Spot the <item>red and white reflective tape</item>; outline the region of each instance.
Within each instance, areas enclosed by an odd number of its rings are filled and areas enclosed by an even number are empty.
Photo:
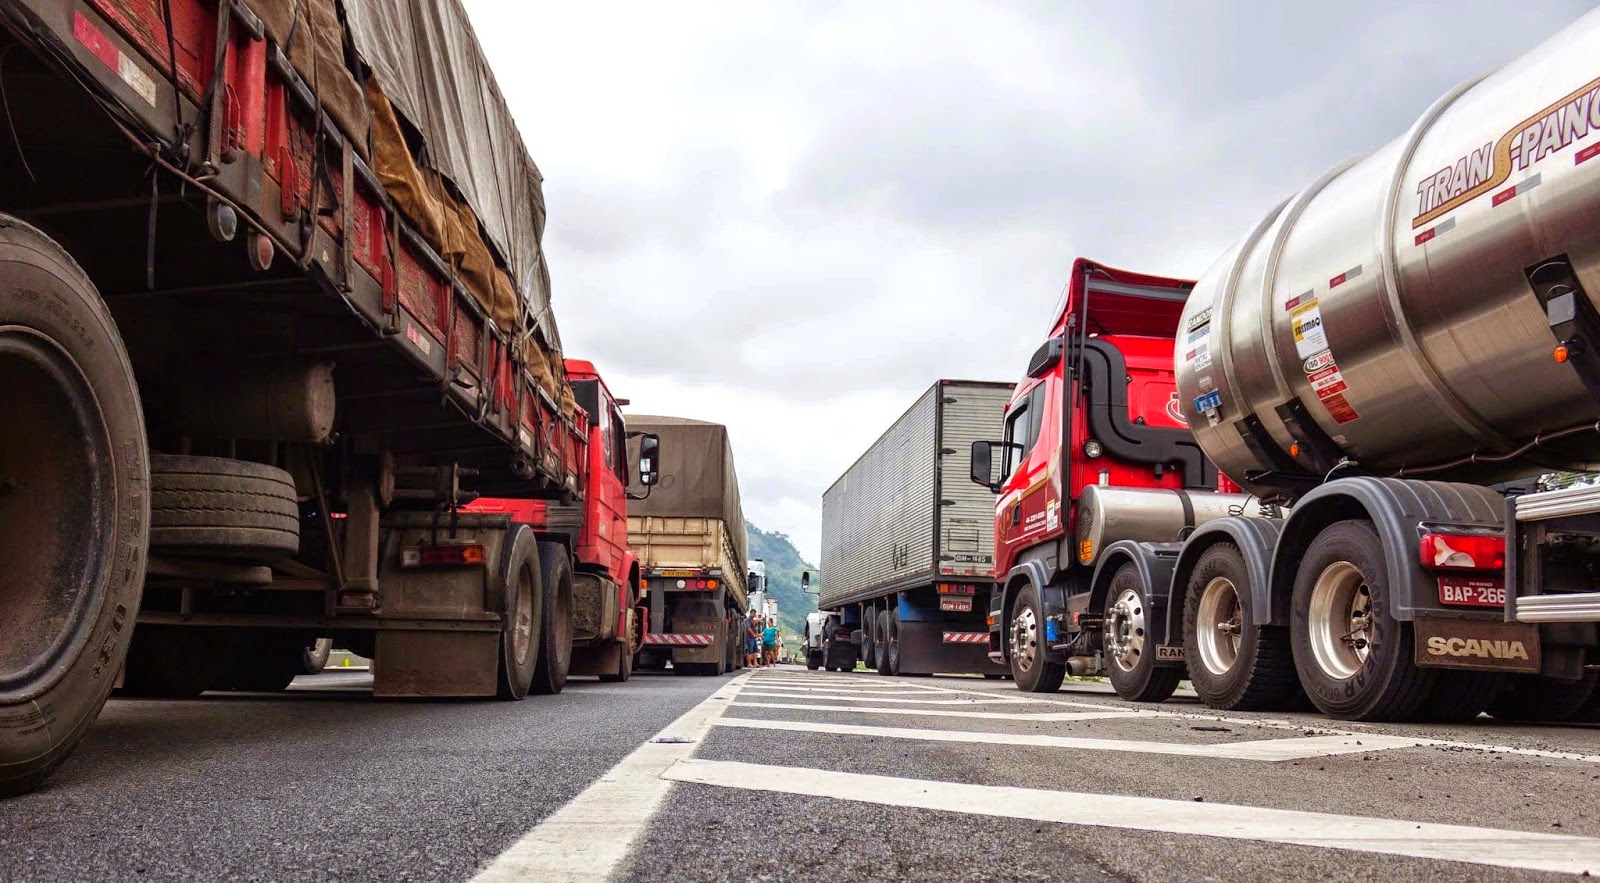
[[[943,632],[943,643],[987,643],[989,635],[984,633]]]
[[[643,644],[650,645],[685,646],[709,646],[713,643],[715,636],[711,634],[649,634],[644,637]]]

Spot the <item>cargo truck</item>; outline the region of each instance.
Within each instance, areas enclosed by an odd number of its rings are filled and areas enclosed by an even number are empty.
[[[603,681],[628,681],[643,637],[644,619],[639,604],[642,583],[637,557],[629,546],[627,523],[630,484],[637,483],[647,495],[658,477],[660,442],[652,433],[629,433],[620,409],[629,402],[614,397],[591,361],[568,358],[564,366],[578,406],[578,419],[587,432],[587,460],[580,474],[581,499],[571,504],[534,499],[482,498],[468,505],[465,511],[506,512],[513,523],[527,524],[538,536],[549,604],[543,622],[542,654],[534,676],[533,691],[540,693],[560,693],[569,674],[596,675]],[[637,474],[630,451],[637,449]]]
[[[941,379],[924,392],[824,493],[822,503],[822,553],[819,609],[827,613],[807,638],[821,643],[821,666],[831,670],[853,670],[857,657],[881,674],[981,673],[999,675],[1005,670],[987,656],[988,630],[986,618],[994,585],[993,499],[966,480],[966,452],[974,441],[994,437],[1013,384]]]
[[[629,415],[629,425],[659,438],[662,452],[659,482],[648,496],[629,509],[628,533],[643,574],[647,625],[638,659],[639,667],[661,669],[669,663],[676,674],[720,675],[743,666],[742,619],[748,609],[745,529],[731,444],[725,426],[686,418]]]
[[[990,602],[992,658],[1008,662],[1022,690],[1054,691],[1066,672],[1105,672],[1123,698],[1162,701],[1185,676],[1205,703],[1220,710],[1285,708],[1305,696],[1328,716],[1355,720],[1464,719],[1480,714],[1553,721],[1596,716],[1596,622],[1600,622],[1600,488],[1520,493],[1506,482],[1554,469],[1592,470],[1600,459],[1600,55],[1600,14],[1591,13],[1513,63],[1461,85],[1437,101],[1406,133],[1368,156],[1339,165],[1275,208],[1195,283],[1119,271],[1079,259],[1065,298],[1009,403],[1002,441],[972,445],[972,478],[995,489],[998,590]]]
[[[500,515],[460,511],[477,494],[575,502],[586,442],[564,377],[541,240],[545,219],[540,180],[459,3],[309,0],[0,0],[0,43],[8,121],[0,158],[0,364],[7,423],[0,439],[0,795],[34,788],[73,750],[120,676],[128,692],[182,697],[213,686],[278,688],[303,667],[305,647],[321,637],[375,659],[374,691],[382,696],[523,696],[540,656],[546,568],[535,532]]]

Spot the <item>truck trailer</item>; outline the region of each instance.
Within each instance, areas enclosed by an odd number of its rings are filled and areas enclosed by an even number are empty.
[[[1006,670],[987,656],[987,616],[994,582],[993,499],[966,481],[964,454],[973,442],[994,436],[1013,384],[940,379],[921,395],[822,495],[821,617],[807,621],[807,653],[821,653],[815,667],[852,671],[858,657],[881,674],[981,673],[999,676]]]
[[[720,675],[743,666],[742,618],[748,609],[746,536],[732,449],[725,426],[687,418],[629,415],[629,426],[660,438],[661,453],[660,480],[649,495],[631,507],[627,521],[629,538],[639,561],[644,582],[647,625],[637,663],[642,668],[660,669],[670,662],[675,674]]]
[[[499,514],[461,512],[477,494],[575,502],[586,443],[564,375],[541,242],[545,219],[540,180],[459,3],[313,0],[0,0],[0,46],[9,119],[0,164],[0,383],[8,407],[0,449],[0,795],[34,788],[72,751],[119,679],[128,692],[183,697],[217,685],[280,689],[303,664],[304,648],[320,637],[374,658],[374,693],[390,696],[524,696],[534,677],[546,604],[540,533]]]
[[[1600,461],[1600,148],[1600,13],[1591,13],[1522,57],[1445,94],[1403,135],[1368,156],[1339,165],[1275,208],[1195,283],[1119,271],[1083,259],[1075,262],[1065,298],[1009,403],[1003,440],[972,445],[972,478],[998,492],[995,520],[1000,588],[991,601],[990,656],[1008,662],[1021,690],[1054,691],[1065,673],[1105,672],[1123,698],[1159,702],[1186,676],[1207,706],[1225,710],[1286,708],[1306,697],[1328,716],[1354,720],[1469,719],[1486,710],[1498,717],[1554,721],[1595,717],[1600,586],[1600,488],[1541,491],[1524,481],[1550,470],[1592,471]]]
[[[652,433],[628,433],[621,409],[628,401],[614,397],[591,361],[568,358],[564,366],[578,405],[579,422],[587,431],[587,459],[580,474],[581,499],[570,503],[532,499],[482,498],[468,505],[465,511],[506,512],[513,523],[528,525],[541,536],[540,555],[548,602],[533,689],[536,693],[560,693],[569,674],[596,675],[603,681],[628,681],[644,632],[641,573],[635,553],[630,549],[627,521],[631,484],[638,483],[646,496],[658,478],[660,442]],[[638,472],[634,472],[633,450],[637,450]]]

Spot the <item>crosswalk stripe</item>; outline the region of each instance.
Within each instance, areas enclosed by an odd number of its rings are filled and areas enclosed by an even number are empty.
[[[1114,719],[1131,719],[1150,716],[1147,712],[1110,710],[1095,712],[1044,712],[1038,713],[898,708],[811,705],[795,703],[738,701],[735,708],[760,708],[869,714],[1022,721],[1057,722]]]
[[[1572,874],[1600,873],[1600,839],[1576,836],[1141,797],[959,783],[726,761],[687,759],[674,764],[662,775],[671,781],[958,813],[1139,831],[1233,839]]]
[[[894,695],[931,695],[924,691],[900,689],[834,687],[806,687],[782,685],[775,685],[762,683],[750,685],[755,688],[771,691],[814,694],[818,693],[825,694],[833,693],[857,695],[887,696]]]
[[[890,697],[801,694],[784,693],[765,691],[758,688],[752,688],[744,691],[741,695],[793,699],[815,699],[831,701],[899,703],[910,704],[977,705],[988,704],[1025,704],[1030,700],[1015,698],[971,699],[965,698],[930,698],[926,699]]]
[[[808,721],[768,720],[723,717],[713,722],[715,726],[941,742],[966,742],[990,745],[1007,745],[1163,755],[1272,762],[1414,747],[1414,740],[1400,737],[1368,735],[1358,738],[1350,736],[1322,736],[1216,743],[1176,743],[1121,739],[1097,739],[1037,734],[945,730],[869,726]]]

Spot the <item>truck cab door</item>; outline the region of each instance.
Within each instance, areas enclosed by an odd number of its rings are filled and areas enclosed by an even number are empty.
[[[1049,456],[1036,445],[1046,422],[1049,405],[1045,393],[1046,383],[1036,380],[1032,386],[1018,392],[1006,417],[1003,449],[1008,460],[1003,466],[1005,478],[997,510],[996,535],[997,547],[1005,546],[1007,554],[997,556],[997,564],[1012,562],[1015,547],[1027,544],[1047,530],[1047,515]]]
[[[619,410],[609,394],[602,392],[599,417],[601,450],[592,460],[594,471],[592,490],[596,498],[594,509],[598,561],[620,579],[627,577],[623,560],[628,548],[626,494],[629,467],[625,445],[624,424]]]

